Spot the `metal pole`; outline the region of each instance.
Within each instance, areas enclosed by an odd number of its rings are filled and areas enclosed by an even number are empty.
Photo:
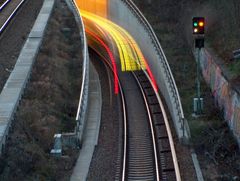
[[[197,65],[197,99],[198,97],[197,106],[197,114],[200,115],[201,113],[201,108],[200,93],[200,52],[201,48],[198,48],[198,52]]]
[[[182,122],[183,120],[183,140],[185,143],[185,118],[183,118]]]

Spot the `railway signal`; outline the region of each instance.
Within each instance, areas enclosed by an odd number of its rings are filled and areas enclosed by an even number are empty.
[[[203,110],[203,98],[201,98],[200,87],[200,56],[201,48],[205,47],[204,46],[204,34],[205,22],[205,18],[203,17],[193,17],[192,20],[192,32],[194,36],[195,42],[195,48],[197,48],[197,70],[196,89],[196,96],[193,100],[194,113],[198,116],[202,114]]]
[[[204,34],[205,21],[204,17],[193,17],[192,21],[193,25],[193,34]]]

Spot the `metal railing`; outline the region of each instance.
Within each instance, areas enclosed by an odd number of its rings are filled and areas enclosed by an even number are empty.
[[[62,146],[81,147],[82,144],[83,134],[86,122],[86,116],[88,104],[88,100],[89,80],[89,58],[87,42],[84,25],[79,11],[76,4],[75,0],[65,0],[66,4],[73,14],[76,22],[79,29],[81,41],[82,51],[83,62],[82,67],[82,81],[80,95],[77,112],[76,114],[75,121],[76,119],[76,124],[74,132],[68,133],[57,134],[54,136],[54,147],[51,151],[52,154],[56,156],[61,156],[61,154],[59,154],[59,150],[62,150]],[[61,141],[59,141],[58,136],[56,136],[57,135],[61,135]]]
[[[71,2],[73,6],[73,13],[75,17],[75,19],[79,27],[81,33],[81,37],[83,48],[83,53],[82,51],[83,58],[82,77],[82,82],[80,96],[78,108],[76,118],[77,123],[76,130],[77,138],[81,146],[82,140],[83,132],[85,125],[86,119],[86,115],[88,104],[88,100],[89,80],[89,58],[87,41],[85,31],[85,29],[81,15],[77,7],[75,0],[71,1]]]
[[[177,112],[178,120],[183,130],[183,137],[181,138],[188,140],[190,137],[190,133],[188,125],[184,116],[183,110],[182,106],[181,101],[177,87],[173,76],[169,65],[166,57],[164,53],[156,35],[153,29],[150,24],[145,17],[138,8],[132,1],[133,0],[122,0],[129,8],[143,26],[148,33],[156,50],[158,55],[159,55],[161,62],[162,65],[164,69],[164,74],[167,79],[168,87],[171,91],[173,100],[171,102],[172,105],[175,105],[174,108]],[[173,116],[174,114],[175,113],[171,112]]]

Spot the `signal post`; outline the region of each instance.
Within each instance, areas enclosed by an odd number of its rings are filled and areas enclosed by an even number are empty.
[[[196,96],[193,100],[193,104],[194,114],[197,116],[201,116],[199,115],[203,114],[203,98],[201,97],[200,88],[200,54],[201,48],[205,47],[204,46],[204,33],[205,21],[204,17],[193,17],[192,22],[193,34],[195,43],[195,47],[197,50],[197,70],[196,89]]]

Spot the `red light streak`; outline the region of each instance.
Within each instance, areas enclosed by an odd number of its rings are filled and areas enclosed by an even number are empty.
[[[117,68],[115,59],[112,52],[111,52],[110,48],[106,45],[102,39],[92,32],[86,29],[87,34],[88,34],[97,40],[106,50],[111,61],[113,67],[114,79],[114,93],[117,94],[119,93],[118,76],[117,73]]]
[[[144,63],[146,67],[147,72],[152,82],[153,86],[153,88],[157,91],[158,91],[158,87],[156,81],[152,72],[145,58],[144,59],[144,55],[143,57]],[[133,46],[133,42],[130,40],[128,41],[131,43],[129,43],[133,50],[135,50],[135,52],[137,52],[136,48],[137,47]]]
[[[152,82],[153,86],[153,87],[156,91],[157,92],[158,91],[158,87],[156,81],[152,72],[146,60],[144,59],[145,60],[146,68],[148,74]]]

